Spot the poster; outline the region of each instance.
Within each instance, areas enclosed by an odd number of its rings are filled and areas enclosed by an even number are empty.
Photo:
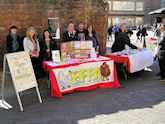
[[[60,57],[60,53],[59,50],[53,50],[52,52],[52,56],[53,62],[60,62],[61,61]]]
[[[55,39],[60,39],[60,33],[59,22],[59,18],[48,18],[48,29],[50,32],[50,36],[54,38]]]
[[[5,55],[7,56],[8,66],[9,64],[9,66],[13,81],[15,88],[17,92],[23,91],[27,89],[33,88],[33,87],[37,86],[37,84],[33,69],[31,62],[30,57],[28,52],[20,52],[16,53],[13,53]]]

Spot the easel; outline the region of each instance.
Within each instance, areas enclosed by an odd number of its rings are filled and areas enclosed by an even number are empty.
[[[37,92],[38,98],[40,103],[42,103],[42,101],[38,87],[36,79],[34,75],[34,72],[32,68],[32,73],[33,73],[32,76],[33,76],[35,81],[34,85],[32,84],[28,87],[27,87],[20,89],[17,87],[16,83],[14,83],[15,79],[14,80],[14,75],[12,74],[11,67],[9,63],[9,61],[7,57],[10,56],[18,55],[21,54],[28,55],[27,57],[29,58],[27,58],[29,61],[29,63],[31,66],[32,67],[31,60],[30,62],[30,57],[28,52],[19,52],[17,53],[5,54],[4,56],[3,69],[3,73],[2,88],[2,100],[0,102],[2,102],[2,107],[7,108],[5,109],[8,109],[13,107],[11,106],[6,102],[4,98],[5,84],[6,73],[9,73],[11,75],[14,86],[14,87],[18,101],[21,111],[23,111],[23,108],[19,93],[22,93],[22,91],[33,88],[35,87]],[[29,82],[28,82],[26,83],[31,83]]]

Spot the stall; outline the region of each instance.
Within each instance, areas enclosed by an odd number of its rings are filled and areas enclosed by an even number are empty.
[[[152,51],[148,49],[144,48],[140,51],[135,49],[128,50],[124,50],[120,52],[111,53],[107,55],[106,56],[106,57],[113,58],[115,63],[122,63],[127,66],[126,67],[126,68],[129,73],[133,73],[144,69],[151,66],[153,64],[153,60]]]
[[[76,91],[86,91],[97,88],[119,88],[123,87],[119,84],[113,59],[101,56],[96,57],[98,58],[85,58],[87,59],[82,58],[76,59],[76,58],[68,60],[68,61],[60,63],[56,63],[52,61],[44,61],[43,63],[43,67],[45,71],[49,71],[51,79],[51,96],[54,97],[63,97],[63,95],[61,94],[70,93]]]

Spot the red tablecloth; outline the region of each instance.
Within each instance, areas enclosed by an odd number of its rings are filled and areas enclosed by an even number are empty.
[[[107,55],[105,56],[113,59],[115,63],[124,63],[127,67],[127,71],[130,72],[131,72],[130,68],[130,64],[129,57],[117,55]]]
[[[97,88],[119,88],[123,87],[119,84],[117,76],[116,69],[114,63],[113,64],[114,72],[113,70],[114,81],[112,82],[103,83],[101,82],[97,84],[92,85],[85,87],[80,87],[70,90],[62,92],[60,90],[58,82],[55,74],[53,70],[55,69],[59,69],[66,68],[73,66],[78,66],[82,64],[88,63],[92,63],[92,64],[96,62],[103,62],[114,61],[110,58],[109,58],[105,60],[93,61],[87,61],[79,63],[66,64],[64,65],[52,66],[48,64],[48,61],[43,61],[43,69],[44,67],[45,71],[49,71],[51,78],[51,96],[54,97],[63,97],[63,95],[61,94],[70,93],[76,91],[86,91]]]

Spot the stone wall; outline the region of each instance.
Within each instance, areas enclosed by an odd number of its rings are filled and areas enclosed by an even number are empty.
[[[2,60],[3,56],[6,51],[6,41],[5,41],[7,34],[8,36],[10,26],[15,25],[18,27],[18,35],[20,36],[24,36],[26,32],[26,30],[29,26],[33,26],[37,28],[38,33],[39,37],[42,35],[43,30],[48,28],[48,18],[58,17],[59,18],[60,30],[61,34],[67,27],[67,23],[72,22],[77,23],[77,21],[81,20],[85,22],[86,24],[88,23],[92,23],[97,33],[99,34],[101,47],[102,47],[102,54],[105,54],[106,48],[107,22],[108,24],[108,4],[103,2],[103,0],[0,0],[0,23],[1,21],[0,28],[0,56],[1,66],[2,64]]]

